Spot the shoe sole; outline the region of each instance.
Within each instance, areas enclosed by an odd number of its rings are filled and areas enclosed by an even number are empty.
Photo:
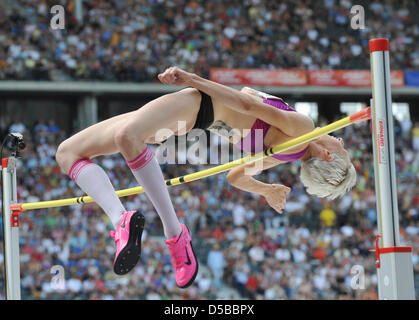
[[[122,249],[114,263],[114,272],[118,275],[124,275],[131,271],[135,267],[139,260],[141,255],[141,241],[142,233],[144,229],[145,219],[141,213],[137,211],[137,212],[133,214],[130,220],[129,227],[129,238],[126,246]]]
[[[198,273],[199,266],[198,261],[195,254],[192,244],[192,241],[190,241],[190,244],[193,255],[196,262],[196,268],[192,277],[185,285],[181,286],[178,285],[179,288],[184,289],[190,286],[194,281]],[[189,233],[189,229],[186,227],[188,230]]]

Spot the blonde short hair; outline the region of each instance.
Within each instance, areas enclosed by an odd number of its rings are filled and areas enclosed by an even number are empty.
[[[307,193],[323,198],[326,197],[331,200],[341,196],[352,188],[356,183],[356,171],[353,165],[344,160],[339,154],[332,154],[332,161],[328,161],[313,157],[307,160],[302,161],[301,168],[300,177],[303,184],[306,188]]]

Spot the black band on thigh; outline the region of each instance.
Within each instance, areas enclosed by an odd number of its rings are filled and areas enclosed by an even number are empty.
[[[205,130],[213,123],[214,119],[214,113],[212,100],[210,96],[201,91],[199,91],[201,94],[201,102],[200,107],[195,124],[193,128],[197,128]]]

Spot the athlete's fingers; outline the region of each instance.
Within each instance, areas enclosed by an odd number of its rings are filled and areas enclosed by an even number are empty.
[[[165,72],[161,72],[163,73],[158,74],[158,78],[160,81],[164,81],[165,76]]]
[[[163,74],[159,75],[159,80],[163,83],[167,84],[171,84],[174,80],[173,77],[170,72],[168,68]]]
[[[172,83],[176,80],[176,71],[173,69],[171,69],[168,74],[168,80],[171,84]]]
[[[166,76],[164,71],[163,73],[162,73],[158,75],[158,79],[163,83],[167,82],[166,81]]]

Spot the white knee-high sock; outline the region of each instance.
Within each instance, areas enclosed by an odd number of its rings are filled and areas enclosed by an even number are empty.
[[[143,188],[147,196],[152,203],[158,214],[162,222],[165,236],[169,239],[177,236],[181,233],[182,228],[174,210],[161,169],[152,152],[147,148],[141,152],[141,154],[131,161],[126,161],[137,181]]]
[[[80,159],[74,163],[70,170],[69,175],[72,180],[103,209],[110,219],[116,230],[116,228],[122,217],[122,213],[126,211],[119,198],[115,193],[115,189],[111,183],[109,178],[103,169],[88,159]]]

